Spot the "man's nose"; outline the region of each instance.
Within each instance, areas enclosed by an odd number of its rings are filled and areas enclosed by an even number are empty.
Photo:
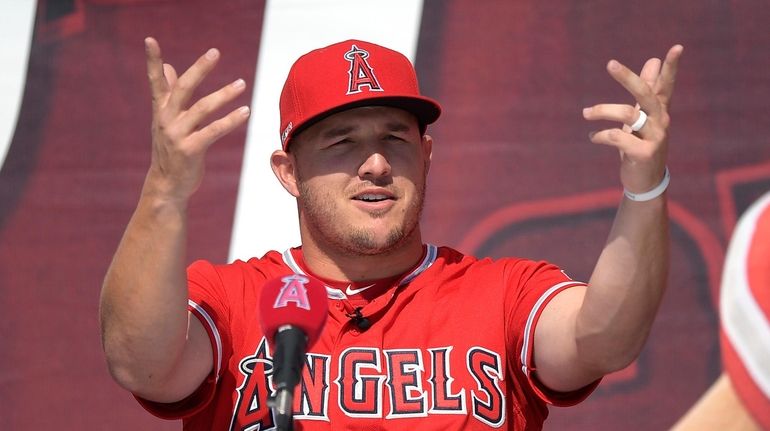
[[[391,166],[386,156],[382,152],[376,151],[369,154],[368,156],[361,165],[359,169],[359,176],[363,178],[367,177],[380,178],[378,177],[389,176],[391,173]]]

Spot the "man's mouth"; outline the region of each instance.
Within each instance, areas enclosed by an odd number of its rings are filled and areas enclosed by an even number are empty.
[[[353,199],[365,202],[379,202],[387,200],[394,199],[392,197],[384,194],[370,194],[366,193],[368,194],[364,194],[358,195],[353,197]]]

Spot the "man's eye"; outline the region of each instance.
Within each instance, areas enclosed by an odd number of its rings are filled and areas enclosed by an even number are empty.
[[[337,141],[332,142],[327,148],[335,147],[340,146],[347,144],[351,142],[349,139],[345,138]]]

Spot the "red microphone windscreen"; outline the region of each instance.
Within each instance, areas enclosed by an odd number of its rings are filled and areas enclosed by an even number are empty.
[[[290,325],[300,328],[306,335],[308,339],[307,345],[310,346],[316,341],[322,330],[326,320],[328,309],[326,288],[322,283],[305,275],[291,274],[269,280],[265,284],[262,289],[259,306],[259,319],[261,327],[269,342],[274,345],[274,337],[277,331],[281,326]]]

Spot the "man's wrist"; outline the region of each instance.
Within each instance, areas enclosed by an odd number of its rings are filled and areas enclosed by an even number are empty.
[[[657,186],[650,190],[646,192],[642,193],[633,193],[624,188],[624,196],[630,200],[637,202],[644,202],[649,201],[658,197],[663,194],[668,187],[670,180],[670,175],[668,167],[666,166],[663,179]]]

